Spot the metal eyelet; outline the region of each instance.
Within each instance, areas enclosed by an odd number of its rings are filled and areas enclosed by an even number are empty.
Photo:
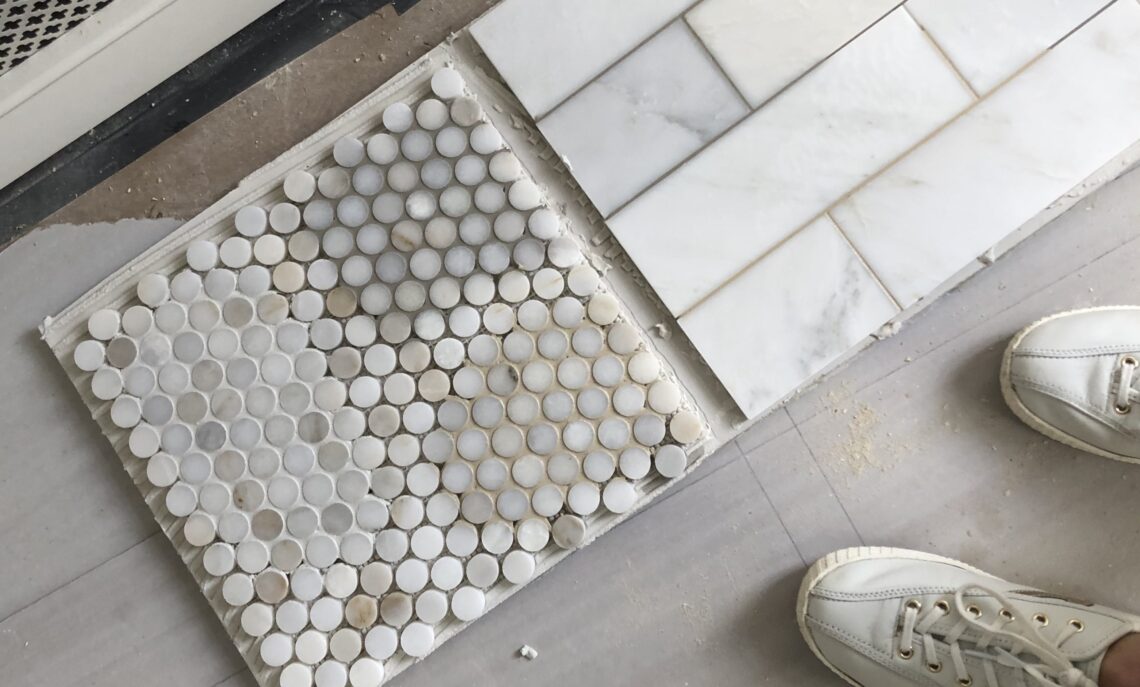
[[[911,599],[906,602],[905,607],[906,608],[911,610],[920,611],[922,607],[922,603],[915,599]]]
[[[1124,356],[1121,361],[1122,364],[1132,366],[1134,367],[1139,365],[1137,358],[1133,356]]]
[[[932,673],[938,673],[942,671],[943,666],[941,662],[937,662],[933,663],[927,663],[927,669]]]
[[[1081,621],[1077,619],[1071,619],[1068,624],[1074,629],[1078,632],[1083,632],[1085,629],[1085,624]]]
[[[949,604],[943,600],[938,600],[934,605],[935,608],[944,613],[948,613],[950,609]]]
[[[1131,406],[1123,406],[1115,404],[1114,403],[1113,408],[1116,413],[1120,415],[1128,415],[1131,411]]]
[[[913,649],[905,649],[899,648],[898,653],[899,657],[905,660],[909,660],[913,657],[914,653]]]
[[[998,612],[1001,618],[1007,621],[1013,621],[1014,617],[1013,613],[1008,610],[1003,608]]]
[[[982,615],[982,610],[978,606],[974,605],[969,605],[966,609],[969,614],[976,618],[980,618]]]
[[[1049,625],[1049,620],[1048,616],[1042,613],[1038,613],[1033,616],[1033,620],[1041,626],[1044,627]]]
[[[965,678],[957,680],[957,683],[963,687],[970,687],[973,683],[972,677],[968,676]]]

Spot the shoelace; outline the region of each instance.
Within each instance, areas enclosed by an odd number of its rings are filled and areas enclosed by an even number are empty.
[[[1009,611],[1013,606],[1004,595],[981,585],[971,584],[958,589],[954,594],[952,607],[943,601],[933,604],[925,613],[915,601],[906,603],[899,645],[900,655],[907,659],[915,654],[915,639],[919,640],[928,669],[936,673],[943,669],[938,657],[935,637],[929,632],[935,623],[953,614],[957,615],[957,621],[941,640],[949,647],[951,660],[959,684],[968,687],[975,684],[975,677],[968,672],[965,661],[967,657],[981,659],[987,687],[1000,687],[997,678],[995,664],[1024,672],[1031,680],[1030,684],[1046,687],[1097,687],[1095,682],[1089,679],[1064,656],[1060,648],[1084,627],[1069,622],[1053,639],[1047,639],[1035,625]],[[997,601],[1003,609],[994,622],[986,623],[981,620],[976,608],[966,604],[965,597],[970,592],[980,592]],[[971,630],[980,637],[967,639],[973,648],[964,648],[960,643],[965,633]],[[1023,658],[1023,654],[1030,654],[1039,661],[1033,664]],[[1008,641],[1009,649],[990,645]]]
[[[1132,403],[1140,393],[1133,389],[1132,384],[1137,366],[1136,358],[1129,356],[1123,358],[1120,363],[1120,377],[1117,389],[1115,404],[1116,411],[1121,414],[1128,413],[1131,409]]]

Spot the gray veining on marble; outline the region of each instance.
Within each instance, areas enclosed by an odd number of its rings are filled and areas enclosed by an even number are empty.
[[[554,148],[570,162],[575,178],[604,217],[745,115],[749,109],[681,19],[677,20],[537,123]]]

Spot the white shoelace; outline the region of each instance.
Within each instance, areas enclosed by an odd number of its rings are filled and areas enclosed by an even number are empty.
[[[942,642],[949,646],[950,656],[959,684],[964,686],[979,685],[978,676],[969,674],[965,661],[967,657],[981,659],[987,687],[999,687],[995,665],[1021,670],[1031,679],[1030,684],[1046,687],[1097,687],[1095,682],[1089,679],[1064,656],[1060,648],[1073,636],[1082,630],[1084,626],[1070,622],[1063,626],[1054,638],[1046,638],[1035,624],[1007,610],[1003,610],[992,623],[982,622],[976,608],[967,605],[965,595],[978,591],[997,601],[1003,609],[1012,609],[1012,604],[1004,595],[981,585],[971,584],[958,589],[954,594],[952,606],[944,602],[934,604],[925,610],[916,604],[908,603],[905,607],[899,646],[900,655],[915,656],[916,639],[921,647],[929,670],[937,672],[942,669],[935,638],[930,632],[935,623],[949,616],[957,616],[957,621],[942,638]],[[991,645],[996,642],[1008,642],[1009,649]],[[972,631],[979,636],[962,639],[967,631]],[[1030,662],[1023,657],[1028,653],[1038,661]],[[961,640],[972,644],[970,648],[962,647]]]
[[[1137,367],[1137,363],[1135,359],[1131,357],[1124,357],[1120,363],[1120,377],[1117,389],[1115,405],[1117,412],[1126,413],[1131,410],[1132,403],[1140,393],[1133,389],[1132,384]]]

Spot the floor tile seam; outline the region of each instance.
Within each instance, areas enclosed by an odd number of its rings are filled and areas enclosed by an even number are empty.
[[[728,73],[725,68],[694,28],[688,18],[690,11],[686,10],[679,19],[689,35],[695,40],[702,52],[715,67],[717,71],[729,85],[744,107],[745,113],[736,122],[740,121],[746,118],[757,109],[752,107],[748,100],[735,81]],[[730,127],[737,123],[733,122]]]
[[[861,545],[866,547],[866,542],[861,532],[860,532],[838,492],[834,487],[826,471],[822,466],[815,452],[807,441],[799,424],[788,414],[800,439],[828,488],[832,497],[839,506]]]
[[[767,502],[797,555],[805,567],[810,564],[803,554],[798,544],[792,535],[778,508],[771,498],[755,470],[749,461],[745,459],[745,463],[757,486]]]
[[[62,583],[0,619],[0,626],[4,623],[75,583],[86,576],[129,553],[136,548],[162,534],[162,530],[156,530],[133,544],[66,581]]]

